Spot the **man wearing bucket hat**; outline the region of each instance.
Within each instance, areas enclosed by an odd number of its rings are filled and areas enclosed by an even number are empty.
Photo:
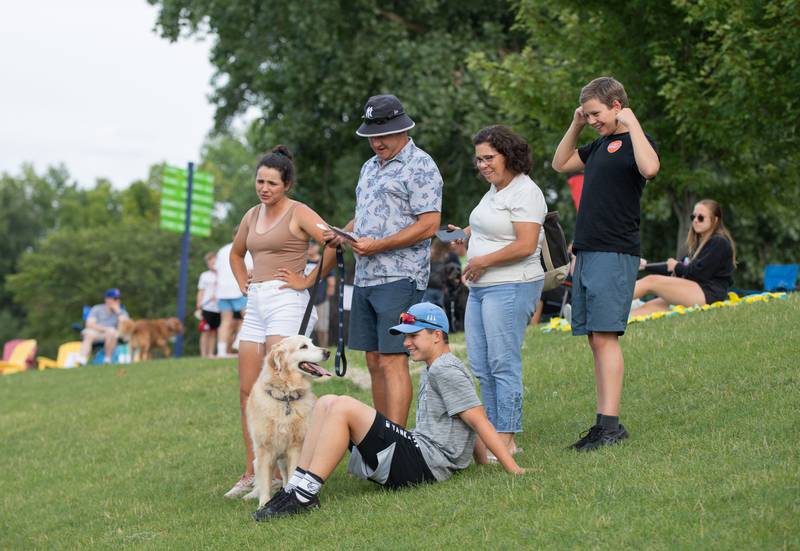
[[[469,465],[473,456],[478,464],[488,463],[486,447],[496,454],[497,460],[508,473],[521,474],[525,472],[515,461],[487,417],[476,392],[470,373],[460,360],[450,352],[447,338],[449,326],[445,311],[432,303],[419,303],[399,315],[399,324],[390,327],[389,332],[402,338],[412,358],[427,365],[420,376],[415,429],[407,431],[369,406],[349,396],[326,395],[318,399],[314,407],[298,465],[286,487],[252,515],[258,521],[307,512],[320,506],[319,495],[322,486],[350,448],[348,473],[393,489],[417,484],[443,481]]]
[[[362,167],[356,191],[356,216],[345,228],[358,238],[352,242],[338,237],[337,242],[351,246],[356,255],[356,269],[350,319],[348,344],[351,349],[366,351],[366,362],[370,373],[373,402],[378,410],[400,426],[405,426],[412,395],[412,388],[402,336],[388,334],[388,328],[395,323],[400,313],[421,299],[428,282],[430,267],[430,239],[440,226],[443,181],[436,164],[428,154],[416,146],[407,133],[416,125],[406,113],[398,98],[392,95],[371,96],[365,106],[362,123],[356,134],[367,138],[374,155]],[[334,238],[333,232],[329,232],[325,238]]]
[[[104,342],[104,363],[110,363],[118,338],[118,321],[128,317],[127,313],[121,305],[121,294],[118,288],[110,288],[104,294],[104,303],[95,305],[90,310],[85,321],[85,327],[82,332],[82,341],[78,359],[78,363],[82,365],[87,363],[93,344]]]

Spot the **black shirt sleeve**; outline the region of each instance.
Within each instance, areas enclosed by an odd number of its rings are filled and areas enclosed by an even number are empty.
[[[711,280],[721,268],[731,262],[732,254],[732,250],[729,241],[721,236],[715,235],[705,244],[699,253],[687,266],[680,263],[675,266],[675,275],[698,282],[703,282]]]
[[[578,148],[578,153],[581,160],[585,165],[587,160],[590,155],[592,151],[596,146],[599,140],[598,139],[590,143],[584,145]]]
[[[646,265],[644,271],[654,274],[669,276],[671,273],[667,268],[666,262],[661,262],[654,265]]]

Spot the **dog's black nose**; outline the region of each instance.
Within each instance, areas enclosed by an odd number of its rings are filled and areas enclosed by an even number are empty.
[[[324,349],[323,356],[323,357],[326,361],[328,359],[330,355],[330,351],[328,349]]]

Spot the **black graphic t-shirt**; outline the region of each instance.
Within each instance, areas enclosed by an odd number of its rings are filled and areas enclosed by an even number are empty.
[[[583,187],[578,211],[573,250],[626,253],[635,256],[640,256],[640,199],[646,183],[636,164],[630,136],[628,132],[609,136],[603,136],[577,150],[585,166]],[[645,136],[656,151],[655,143],[650,136]]]

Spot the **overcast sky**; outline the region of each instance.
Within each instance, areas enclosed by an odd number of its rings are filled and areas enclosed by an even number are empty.
[[[32,162],[39,173],[49,166],[63,161],[72,176],[84,186],[92,186],[97,177],[109,178],[117,188],[127,187],[132,181],[147,177],[149,165],[164,161],[181,166],[198,158],[200,147],[213,122],[213,109],[208,102],[212,69],[208,61],[209,43],[192,40],[171,44],[153,32],[157,11],[143,0],[0,0],[0,171],[18,175],[23,162]]]

